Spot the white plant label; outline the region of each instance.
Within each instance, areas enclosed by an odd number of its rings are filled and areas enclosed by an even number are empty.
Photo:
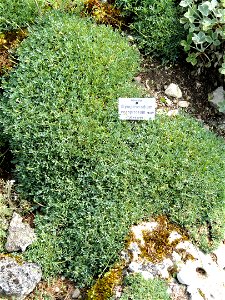
[[[119,118],[122,120],[154,120],[155,118],[156,101],[155,98],[119,98],[118,106],[119,110]]]

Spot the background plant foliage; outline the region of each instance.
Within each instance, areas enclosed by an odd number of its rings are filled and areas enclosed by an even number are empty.
[[[0,2],[0,32],[7,31],[21,27],[25,27],[30,23],[34,21],[34,20],[37,16],[39,11],[39,7],[41,7],[45,1],[45,0],[4,0]]]
[[[74,279],[82,285],[91,282],[94,277],[109,266],[114,261],[122,247],[131,224],[151,215],[165,214],[173,221],[187,228],[195,239],[206,250],[209,246],[207,228],[210,228],[210,246],[221,239],[224,228],[224,199],[225,149],[224,142],[202,128],[191,119],[181,116],[175,118],[159,117],[153,122],[126,122],[118,120],[117,103],[118,97],[130,97],[141,96],[142,92],[131,82],[137,71],[139,63],[139,55],[135,48],[130,47],[127,41],[109,27],[99,26],[84,19],[59,13],[53,13],[44,17],[40,23],[30,29],[30,35],[22,42],[18,52],[19,64],[4,81],[3,86],[5,92],[1,102],[1,119],[5,132],[10,140],[15,159],[17,179],[21,196],[33,201],[34,209],[41,206],[41,210],[36,219],[36,229],[39,239],[28,252],[28,257],[42,264],[46,276],[62,273]]]
[[[174,0],[116,0],[115,4],[122,10],[123,14],[127,17],[127,21],[131,30],[137,41],[140,48],[147,54],[162,58],[164,60],[175,60],[178,55],[180,44],[184,31],[179,21],[180,17],[179,6],[175,5]]]
[[[180,2],[180,6],[183,7],[184,15],[180,22],[183,23],[185,28],[189,30],[189,33],[186,40],[181,41],[184,49],[188,54],[187,61],[197,66],[201,69],[207,67],[213,66],[217,68],[221,74],[225,75],[225,0],[219,1],[215,0],[207,1],[184,0]],[[222,109],[221,106],[221,111],[225,111],[225,102]]]

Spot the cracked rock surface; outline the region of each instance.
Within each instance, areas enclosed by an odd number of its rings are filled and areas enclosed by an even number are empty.
[[[123,251],[121,258],[126,261],[127,269],[127,275],[130,273],[139,273],[147,280],[158,277],[167,280],[169,286],[168,291],[172,300],[225,300],[225,245],[223,241],[219,246],[211,255],[203,253],[200,249],[193,245],[186,235],[181,232],[177,227],[170,224],[166,218],[159,218],[150,222],[144,222],[131,228],[131,232],[130,239],[128,243],[127,249]]]
[[[9,227],[8,232],[8,236],[7,241],[5,247],[8,252],[11,252],[20,251],[24,252],[28,246],[34,242],[36,238],[34,231],[35,230],[31,228],[29,224],[25,223],[22,222],[22,217],[14,211]]]
[[[0,260],[0,299],[9,299],[20,300],[25,299],[26,296],[33,291],[33,290],[40,281],[42,276],[42,272],[40,267],[37,264],[24,262],[18,262],[14,259],[6,256]]]

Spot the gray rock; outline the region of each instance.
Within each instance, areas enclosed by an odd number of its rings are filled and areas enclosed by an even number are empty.
[[[172,300],[189,300],[188,294],[187,293],[187,289],[185,285],[182,285],[176,282],[176,280],[169,282],[169,289],[168,291]]]
[[[209,95],[209,100],[212,105],[218,110],[219,110],[220,104],[225,101],[225,92],[222,86],[221,86],[217,88],[213,93]]]
[[[128,249],[132,255],[133,261],[139,260],[138,259],[139,255],[141,254],[141,251],[137,243],[135,242],[131,242],[128,248]]]
[[[20,300],[24,299],[27,295],[33,291],[36,286],[40,281],[42,276],[41,268],[37,264],[24,262],[25,263],[18,263],[12,258],[4,258],[0,260],[0,297],[3,297],[11,299]]]
[[[5,247],[8,252],[12,252],[21,250],[23,252],[26,250],[27,246],[28,246],[34,242],[36,238],[34,231],[29,225],[30,224],[24,223],[22,221],[22,217],[14,211],[12,219],[9,226],[8,233],[9,233]]]
[[[167,88],[165,91],[165,94],[170,97],[178,98],[182,98],[182,93],[178,85],[173,83],[171,83]]]

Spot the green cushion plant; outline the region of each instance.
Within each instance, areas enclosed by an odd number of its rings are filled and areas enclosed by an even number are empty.
[[[123,300],[156,300],[169,300],[171,299],[168,293],[167,292],[167,287],[166,283],[162,279],[156,278],[152,280],[145,280],[142,275],[138,274],[136,275],[131,275],[126,278],[125,287],[123,291],[122,295],[120,299]],[[112,296],[111,300],[115,299]]]
[[[173,221],[188,229],[193,238],[206,250],[221,239],[224,229],[224,191],[225,149],[224,142],[208,132],[192,119],[184,116],[169,118],[165,116],[159,117],[153,122],[132,122],[119,120],[117,109],[117,97],[140,97],[144,93],[131,81],[137,72],[140,61],[136,48],[129,46],[128,42],[110,27],[96,25],[87,20],[53,11],[30,29],[30,36],[21,43],[18,53],[18,65],[3,82],[4,94],[1,103],[1,120],[5,132],[10,140],[15,159],[18,189],[22,196],[31,200],[39,211],[36,217],[36,230],[38,239],[28,252],[28,258],[42,264],[45,276],[53,275],[62,273],[74,279],[81,285],[89,283],[115,260],[123,247],[125,238],[132,224],[153,215],[165,214]]]

